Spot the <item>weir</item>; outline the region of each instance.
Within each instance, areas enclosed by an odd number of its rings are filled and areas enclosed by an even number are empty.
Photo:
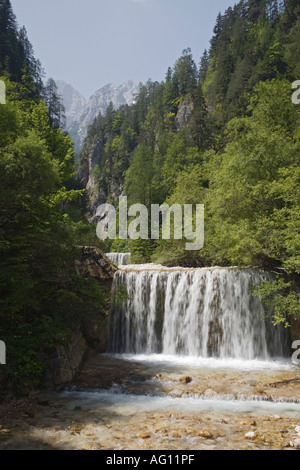
[[[114,300],[110,315],[109,350],[113,353],[140,354],[158,354],[186,356],[242,359],[249,360],[257,359],[268,360],[274,358],[282,358],[288,356],[290,343],[288,331],[281,327],[274,327],[259,299],[251,295],[251,289],[263,279],[269,279],[271,275],[257,269],[234,269],[210,268],[198,269],[164,268],[160,266],[147,265],[142,267],[130,266],[122,268],[116,273],[113,286]]]
[[[106,255],[115,265],[119,267],[127,265],[130,257],[130,253],[107,253]]]

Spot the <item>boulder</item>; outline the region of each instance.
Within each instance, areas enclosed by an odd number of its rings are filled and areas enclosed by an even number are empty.
[[[300,449],[300,439],[296,439],[293,443],[293,447],[298,450]]]
[[[57,345],[50,349],[43,351],[40,355],[41,359],[46,366],[46,370],[44,378],[44,386],[48,388],[54,388],[63,385],[72,381],[79,371],[84,358],[88,351],[88,346],[80,331],[74,331],[68,346]]]
[[[198,436],[203,438],[206,439],[213,439],[213,434],[208,430],[203,430],[198,433]]]
[[[185,376],[183,377],[182,377],[179,379],[180,383],[184,384],[188,384],[192,382],[193,379],[191,378],[193,377]]]
[[[108,280],[112,280],[117,270],[116,266],[114,266],[107,256],[98,248],[94,247],[88,247],[78,246],[78,256],[75,262],[75,268],[78,274],[82,276],[89,276],[98,279],[99,281]]]

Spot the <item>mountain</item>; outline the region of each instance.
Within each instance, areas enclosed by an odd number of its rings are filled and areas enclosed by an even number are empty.
[[[87,101],[71,84],[64,81],[56,81],[57,88],[60,96],[62,97],[65,108],[66,122],[66,127],[67,129],[71,127],[86,106],[87,105]]]
[[[99,113],[105,114],[111,101],[116,109],[125,104],[131,105],[133,103],[135,96],[139,91],[139,86],[130,80],[119,86],[112,84],[108,84],[94,93],[88,101],[70,84],[64,81],[58,80],[56,82],[59,94],[62,98],[65,107],[66,121],[65,127],[74,142],[76,152],[82,149],[89,125],[91,125],[96,117],[98,117]]]

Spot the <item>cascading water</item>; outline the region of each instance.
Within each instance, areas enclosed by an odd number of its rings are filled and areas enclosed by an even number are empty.
[[[5,436],[0,441],[0,449],[39,449],[86,449],[162,449],[183,451],[236,449],[271,450],[295,447],[299,437],[300,408],[299,393],[299,370],[286,360],[269,360],[275,356],[284,357],[287,331],[273,327],[265,318],[264,307],[250,293],[252,286],[271,275],[255,270],[221,269],[195,269],[165,268],[152,265],[120,267],[115,276],[113,302],[110,318],[110,354],[93,356],[76,380],[78,389],[73,385],[62,392],[47,392],[39,397],[39,403],[50,403],[45,409],[37,408],[35,416],[28,422],[15,417],[15,427],[10,429],[13,416],[4,422]],[[73,414],[76,408],[84,412]],[[53,413],[53,408],[59,409],[59,413]]]
[[[130,253],[107,253],[106,255],[115,265],[119,267],[127,265],[129,261],[130,255]]]
[[[260,301],[251,295],[251,288],[261,280],[269,277],[267,273],[252,269],[243,270],[214,268],[206,269],[176,269],[152,268],[138,269],[134,267],[117,271],[114,283],[115,299],[110,318],[110,351],[114,353],[182,355],[187,356],[243,359],[247,360],[258,359],[268,360],[272,357],[283,357],[287,355],[288,333],[282,328],[273,326],[266,318],[266,313]]]

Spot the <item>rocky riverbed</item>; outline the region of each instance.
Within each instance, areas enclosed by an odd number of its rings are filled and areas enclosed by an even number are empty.
[[[218,368],[175,365],[165,362],[148,362],[127,358],[100,355],[89,360],[81,375],[67,389],[50,392],[36,392],[29,398],[17,401],[13,399],[0,405],[0,449],[141,450],[247,450],[294,450],[300,447],[300,370],[292,367],[257,370],[227,368],[222,365]]]

